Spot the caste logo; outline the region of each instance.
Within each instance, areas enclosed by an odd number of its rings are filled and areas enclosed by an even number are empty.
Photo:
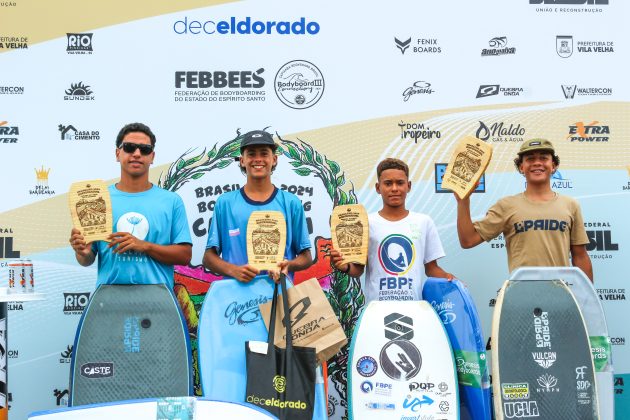
[[[84,364],[80,368],[80,372],[81,376],[91,379],[98,379],[103,378],[110,377],[114,376],[114,364],[110,362],[93,362]]]
[[[0,85],[0,95],[20,95],[24,94],[25,90],[26,89],[22,86],[4,86]]]
[[[266,92],[262,89],[265,85],[265,80],[262,75],[266,69],[260,68],[256,70],[224,71],[175,71],[175,87],[174,98],[175,102],[240,102],[265,101]]]
[[[500,87],[500,85],[480,85],[476,96],[477,100],[479,98],[498,95],[505,96],[520,96],[524,91],[524,89],[519,87]]]
[[[413,327],[413,318],[397,313],[392,313],[384,317],[384,327],[385,337],[390,340],[401,339],[409,340],[413,338],[414,334]]]
[[[613,92],[612,88],[592,87],[578,87],[578,85],[561,85],[562,91],[564,95],[565,99],[574,99],[575,96],[594,96],[612,96]]]
[[[426,81],[416,81],[409,87],[404,90],[402,94],[404,102],[407,102],[412,96],[417,95],[429,95],[434,93],[436,91],[431,87],[431,83]]]
[[[413,265],[415,260],[415,248],[411,240],[404,235],[396,234],[392,234],[383,239],[378,248],[378,255],[379,261],[382,267],[388,274],[397,275],[403,275],[407,273]]]
[[[424,140],[440,139],[442,135],[440,130],[431,130],[427,123],[426,127],[424,123],[405,123],[402,119],[398,125],[401,130],[401,139],[413,139],[414,143],[417,144],[419,139]]]
[[[93,91],[89,88],[91,87],[85,84],[81,81],[77,83],[72,83],[69,89],[65,90],[64,100],[69,101],[93,101],[94,99]]]
[[[28,49],[28,37],[4,36],[0,36],[0,49],[12,50],[17,49]]]
[[[481,54],[482,57],[486,56],[490,56],[507,55],[515,54],[516,50],[514,47],[506,47],[507,43],[507,37],[504,36],[500,37],[495,37],[489,40],[488,44],[490,48],[486,48],[482,49]]]
[[[316,65],[307,61],[301,60],[294,60],[283,65],[278,71],[274,80],[274,86],[277,97],[284,105],[294,109],[304,109],[309,108],[316,104],[321,98],[324,92],[325,84],[322,73]]]
[[[99,130],[79,130],[75,128],[72,124],[68,125],[58,124],[58,131],[60,132],[60,136],[61,140],[68,140],[72,141],[77,140],[89,140],[87,141],[99,140],[101,139]]]
[[[64,306],[63,310],[64,314],[71,315],[80,315],[88,304],[90,296],[90,292],[76,293],[63,293],[64,297]]]
[[[423,54],[440,54],[442,50],[437,38],[417,38],[413,40],[413,47],[412,44],[412,37],[402,40],[395,37],[394,39],[396,48],[398,48],[404,56],[406,50],[411,47],[410,53]]]
[[[573,142],[608,142],[610,138],[608,135],[610,134],[610,126],[601,124],[597,121],[593,121],[587,124],[583,122],[577,122],[573,125],[569,126],[569,134],[566,138]]]
[[[186,15],[183,20],[177,20],[173,25],[173,31],[179,35],[237,35],[315,35],[319,33],[320,29],[320,24],[315,21],[307,21],[305,16],[293,21],[266,21],[254,20],[248,16],[243,19],[239,19],[233,16],[226,20],[215,21],[211,20],[202,21],[189,19]]]
[[[392,379],[402,381],[407,381],[413,378],[419,373],[422,363],[422,359],[419,349],[411,342],[406,340],[397,339],[388,342],[381,350],[379,358],[380,364],[383,371],[386,375]]]
[[[67,46],[66,50],[68,54],[93,54],[92,41],[93,33],[67,33]]]
[[[35,168],[36,177],[37,183],[33,189],[29,190],[29,195],[54,195],[55,191],[50,188],[48,184],[49,178],[50,168],[47,169],[42,165],[40,169]]]
[[[7,121],[0,121],[0,144],[17,143],[19,138],[19,128],[16,126],[10,126]]]
[[[479,126],[475,134],[476,137],[483,141],[502,142],[523,142],[526,131],[520,124],[515,125],[512,123],[508,126],[503,122],[495,122],[488,127],[484,122],[479,121]]]

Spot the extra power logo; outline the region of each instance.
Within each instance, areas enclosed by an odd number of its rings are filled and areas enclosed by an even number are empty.
[[[93,33],[67,33],[67,46],[66,50],[68,54],[93,54],[92,41]]]
[[[110,362],[92,362],[83,364],[80,368],[80,372],[81,376],[91,379],[97,379],[110,377],[114,376],[114,364]]]
[[[20,131],[18,126],[8,124],[8,121],[0,121],[0,144],[13,144],[18,142],[19,138]]]
[[[385,337],[389,340],[401,339],[410,340],[414,337],[413,324],[413,320],[411,317],[397,313],[392,313],[384,317],[384,329]]]
[[[63,293],[64,299],[64,306],[63,310],[64,314],[71,315],[81,315],[83,312],[89,301],[90,296],[90,292],[73,292],[69,293]]]
[[[535,344],[536,349],[538,350],[531,353],[534,361],[542,368],[547,369],[551,367],[555,362],[557,357],[556,352],[551,351],[552,344],[551,337],[551,331],[549,318],[549,314],[547,311],[543,311],[539,308],[535,308],[533,314],[534,318],[533,320]]]
[[[569,126],[569,133],[566,138],[573,142],[608,142],[610,138],[610,126],[602,124],[598,121],[594,121],[587,123],[580,121]]]
[[[66,125],[60,124],[58,126],[58,130],[60,133],[60,139],[66,141],[96,141],[101,140],[100,132],[97,130],[83,130],[77,129],[74,125],[70,124]]]
[[[305,109],[314,106],[322,97],[324,92],[325,84],[323,75],[320,69],[313,63],[303,60],[294,60],[283,65],[276,74],[274,81],[274,86],[277,97],[283,104],[290,108],[297,109]]]
[[[489,48],[483,48],[481,52],[482,57],[494,56],[505,55],[512,55],[516,53],[516,48],[508,46],[508,41],[506,36],[501,36],[499,37],[494,37],[488,41]]]
[[[175,71],[174,80],[175,85],[174,102],[260,102],[265,101],[265,80],[263,76],[264,68],[248,70],[223,70],[201,71],[192,70],[188,71]]]
[[[579,54],[586,54],[590,55],[595,54],[601,54],[614,53],[614,41],[598,40],[579,40],[575,42],[572,35],[556,35],[556,51],[559,56],[563,58],[569,58],[576,52]]]
[[[613,88],[599,87],[580,87],[577,85],[565,85],[561,85],[563,94],[566,99],[574,99],[577,95],[578,97],[595,96],[612,96],[613,92]]]
[[[502,121],[492,123],[490,126],[486,125],[483,121],[479,121],[479,126],[475,134],[476,137],[484,141],[499,142],[523,142],[526,132],[525,128],[521,127],[520,123],[516,124],[512,123],[508,124]]]
[[[401,139],[404,140],[408,139],[413,140],[416,145],[419,140],[428,140],[439,139],[443,136],[440,130],[433,130],[429,127],[428,122],[425,126],[425,123],[411,123],[405,122],[401,120],[398,124],[400,128],[401,132]]]
[[[37,168],[34,169],[36,177],[36,184],[33,188],[29,190],[29,194],[32,195],[42,196],[43,195],[54,195],[55,191],[49,186],[49,175],[51,171],[51,168],[46,168],[42,165],[39,169]]]
[[[85,84],[81,81],[75,83],[71,83],[70,88],[66,89],[65,92],[64,100],[69,101],[93,101],[95,98],[91,89],[91,87]]]
[[[28,49],[28,37],[20,36],[0,36],[0,49],[10,50],[21,49]]]
[[[442,53],[442,49],[437,38],[411,37],[394,37],[394,46],[404,55],[407,50],[411,54],[438,54]]]
[[[520,96],[525,90],[521,87],[502,87],[498,84],[494,85],[480,85],[476,97],[477,99],[490,96],[494,96],[498,95],[503,96]]]

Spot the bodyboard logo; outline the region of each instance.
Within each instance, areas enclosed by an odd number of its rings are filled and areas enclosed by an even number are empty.
[[[114,364],[110,362],[94,362],[92,363],[87,363],[82,365],[80,369],[81,375],[87,378],[94,379],[110,377],[114,376]]]

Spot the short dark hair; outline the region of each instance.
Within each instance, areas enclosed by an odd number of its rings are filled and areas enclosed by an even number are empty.
[[[140,132],[146,134],[150,139],[152,146],[155,146],[156,138],[154,134],[148,126],[142,123],[137,122],[128,124],[122,127],[117,136],[116,141],[116,146],[118,149],[121,145],[123,140],[126,135],[132,132]]]
[[[241,158],[244,154],[246,149],[249,148],[268,148],[271,150],[272,154],[277,155],[277,146],[275,147],[268,145],[263,144],[263,145],[258,144],[256,145],[252,145],[244,147],[241,148]],[[239,168],[242,174],[246,176],[247,176],[247,172],[245,167],[241,166],[240,161],[240,157],[235,158],[235,159],[238,163]],[[272,165],[271,171],[272,175],[275,170],[277,166],[277,164],[273,166]]]
[[[529,152],[531,153],[526,153],[518,154],[516,158],[513,160],[516,169],[520,174],[520,166],[523,162],[524,155],[525,156],[535,152]],[[549,150],[541,150],[540,153],[546,153],[551,155],[552,156],[552,160],[556,167],[559,167],[560,163],[559,155],[558,157],[553,151]]]
[[[380,179],[382,172],[389,169],[396,169],[404,171],[407,178],[409,178],[409,169],[407,164],[401,160],[394,158],[386,158],[377,165],[377,178]]]

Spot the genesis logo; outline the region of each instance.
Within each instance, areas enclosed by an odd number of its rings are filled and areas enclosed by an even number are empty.
[[[244,303],[234,302],[230,303],[226,308],[224,315],[230,325],[246,325],[261,319],[261,315],[258,305],[268,302],[269,298],[265,296],[259,295],[259,296]]]
[[[401,41],[397,38],[394,38],[396,46],[401,52],[403,55],[405,52],[409,47],[411,42],[411,38],[410,38],[405,41]]]
[[[413,327],[413,318],[397,313],[392,313],[384,317],[385,337],[390,340],[401,339],[409,340],[413,338],[414,334]]]
[[[401,275],[406,274],[413,265],[415,258],[415,249],[411,240],[405,236],[398,234],[393,234],[386,237],[379,246],[378,251],[379,262],[386,272],[393,275]]]
[[[114,364],[110,362],[98,362],[94,363],[87,363],[82,365],[80,369],[81,375],[87,378],[94,379],[109,377],[112,377],[114,374]]]
[[[240,19],[233,16],[226,20],[215,21],[211,20],[202,21],[190,19],[186,15],[183,20],[177,20],[173,25],[173,30],[176,34],[181,35],[187,34],[194,35],[301,35],[314,35],[320,32],[320,26],[318,22],[314,21],[308,21],[304,16],[294,21],[265,21],[255,20],[248,16],[243,19]]]

